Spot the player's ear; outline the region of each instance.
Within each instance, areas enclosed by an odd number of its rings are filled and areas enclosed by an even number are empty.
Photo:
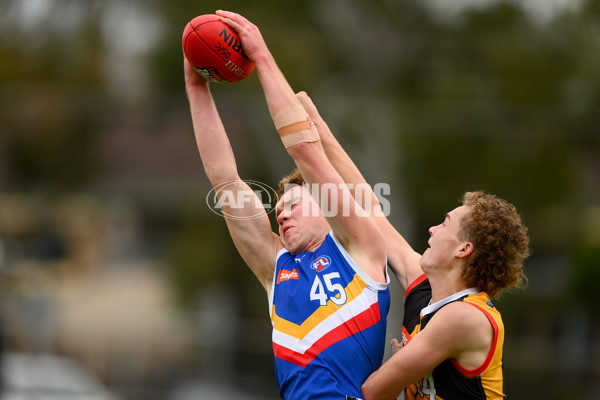
[[[457,257],[461,258],[465,258],[472,254],[474,247],[473,243],[471,242],[465,241],[467,242],[462,242],[457,252]]]

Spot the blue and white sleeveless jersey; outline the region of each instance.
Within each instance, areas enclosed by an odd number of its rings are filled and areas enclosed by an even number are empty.
[[[385,347],[386,319],[390,304],[389,279],[386,269],[387,284],[375,282],[362,270],[330,232],[320,247],[315,252],[306,252],[293,256],[284,248],[277,256],[274,279],[269,299],[273,329],[272,341],[275,358],[275,372],[282,399],[343,399],[347,396],[361,398],[361,386],[371,373],[381,366]]]

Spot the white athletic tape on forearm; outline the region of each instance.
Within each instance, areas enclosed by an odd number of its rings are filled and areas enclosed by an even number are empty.
[[[314,124],[301,104],[294,104],[280,111],[273,116],[273,120],[284,145],[286,149],[297,144],[307,142],[315,142],[319,140],[319,135]]]

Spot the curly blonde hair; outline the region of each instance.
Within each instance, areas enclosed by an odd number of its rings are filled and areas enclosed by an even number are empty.
[[[470,213],[461,220],[461,239],[473,242],[474,250],[468,260],[462,275],[468,285],[485,292],[492,298],[496,298],[506,289],[524,287],[528,282],[523,270],[523,262],[530,255],[528,229],[522,222],[520,216],[513,205],[493,195],[477,191],[464,193],[463,200],[463,205],[470,207]]]

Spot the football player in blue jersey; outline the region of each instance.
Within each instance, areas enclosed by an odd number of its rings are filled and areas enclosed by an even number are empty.
[[[266,290],[273,327],[273,348],[275,356],[275,373],[283,399],[353,399],[361,397],[361,385],[382,363],[386,330],[386,318],[390,303],[386,262],[386,248],[382,232],[355,200],[343,179],[329,161],[323,151],[315,125],[276,64],[257,27],[239,14],[217,11],[222,20],[238,32],[246,53],[254,63],[272,119],[288,152],[296,164],[302,179],[285,179],[291,183],[304,181],[312,186],[301,185],[287,188],[277,205],[278,232],[272,232],[268,217],[260,201],[221,202],[229,231],[240,254]],[[208,83],[184,60],[186,86],[197,144],[207,176],[220,199],[236,199],[257,196],[239,176],[230,143],[211,95]]]

